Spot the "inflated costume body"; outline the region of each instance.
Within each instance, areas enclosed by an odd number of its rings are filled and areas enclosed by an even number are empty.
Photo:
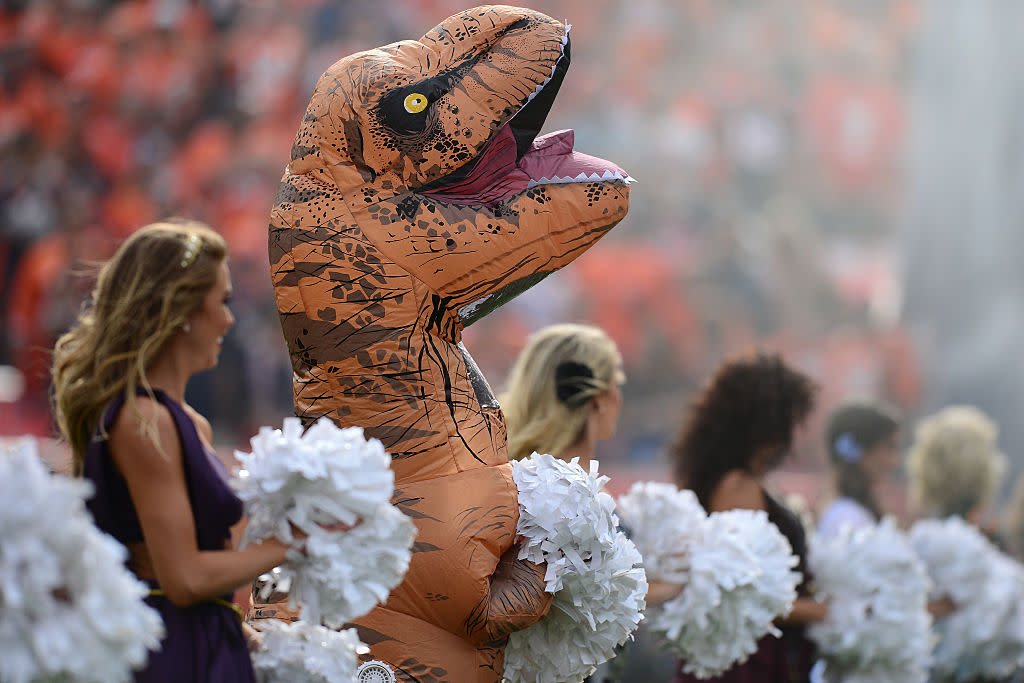
[[[342,426],[360,426],[383,443],[393,458],[397,505],[417,523],[418,533],[409,573],[386,603],[355,622],[374,659],[387,663],[399,680],[468,682],[500,680],[506,635],[536,622],[551,604],[543,588],[543,568],[515,560],[517,496],[507,459],[504,420],[490,389],[460,341],[463,327],[577,257],[625,216],[628,206],[627,174],[609,162],[573,152],[571,131],[535,139],[569,63],[567,26],[532,10],[493,6],[468,10],[444,21],[418,41],[404,41],[342,58],[321,77],[296,138],[270,221],[271,272],[280,315],[293,363],[296,414],[309,420],[326,414]],[[274,616],[280,606],[257,605],[256,616]]]

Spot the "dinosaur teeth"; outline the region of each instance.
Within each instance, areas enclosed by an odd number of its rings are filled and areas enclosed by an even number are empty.
[[[551,69],[551,73],[542,83],[538,84],[533,92],[527,97],[526,104],[527,104],[533,100],[550,81],[553,77],[559,60],[557,58]],[[568,35],[571,28],[571,24],[565,23],[566,28],[565,33],[561,38],[561,43],[562,47],[561,51],[564,55],[564,50],[568,43]]]
[[[581,172],[575,176],[568,176],[562,177],[558,176],[546,177],[542,177],[538,179],[531,179],[528,183],[528,189],[538,185],[551,184],[564,184],[586,182],[597,182],[613,180],[621,180],[628,184],[635,182],[635,179],[628,175],[624,175],[616,171],[606,170],[602,173],[592,172],[589,175],[585,172]]]

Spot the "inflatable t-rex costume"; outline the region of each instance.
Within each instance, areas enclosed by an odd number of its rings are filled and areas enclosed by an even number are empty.
[[[326,414],[343,426],[360,425],[391,452],[396,480],[395,503],[416,521],[418,534],[409,573],[384,605],[356,621],[362,641],[404,681],[493,681],[500,680],[506,636],[541,619],[551,603],[543,588],[544,568],[514,559],[518,500],[507,459],[504,420],[490,389],[460,341],[463,327],[576,258],[624,217],[628,208],[628,175],[612,163],[574,152],[571,130],[535,139],[570,62],[567,27],[537,11],[491,5],[468,10],[444,21],[418,41],[404,41],[345,57],[322,75],[299,130],[270,220],[270,259],[277,302],[294,369],[294,398],[297,415],[311,420]],[[282,614],[282,605],[262,604],[254,610],[257,618]]]

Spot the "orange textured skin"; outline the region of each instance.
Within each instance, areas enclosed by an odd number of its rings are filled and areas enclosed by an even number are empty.
[[[487,383],[460,342],[463,327],[478,312],[571,262],[624,217],[628,208],[628,186],[620,180],[541,185],[490,204],[455,205],[416,192],[472,160],[547,77],[561,54],[565,25],[531,10],[489,5],[450,17],[418,41],[405,41],[342,58],[320,78],[297,136],[270,219],[270,261],[277,304],[294,367],[294,401],[297,415],[310,420],[326,414],[341,426],[361,426],[391,452],[396,480],[395,503],[417,523],[418,533],[408,574],[383,606],[355,622],[372,658],[388,663],[401,681],[491,682],[500,680],[507,635],[542,618],[552,599],[543,589],[544,568],[514,559],[518,500],[507,458],[504,419]],[[429,78],[449,86],[414,124],[401,130],[379,112],[390,94]],[[255,604],[255,618],[288,616],[283,604]]]

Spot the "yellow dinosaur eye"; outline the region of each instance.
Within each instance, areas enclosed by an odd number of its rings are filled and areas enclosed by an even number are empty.
[[[404,106],[407,112],[412,113],[421,113],[428,105],[428,101],[425,95],[418,93],[412,93],[407,96],[404,101]]]

